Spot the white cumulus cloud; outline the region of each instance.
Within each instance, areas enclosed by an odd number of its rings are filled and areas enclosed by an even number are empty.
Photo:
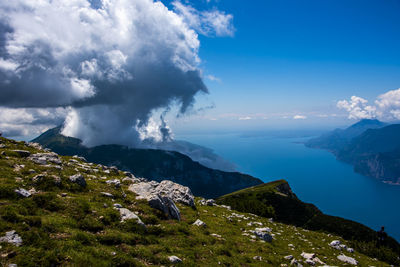
[[[337,107],[344,110],[348,112],[348,119],[369,119],[376,118],[387,121],[398,120],[400,119],[400,89],[395,90],[391,90],[383,94],[379,95],[373,104],[368,104],[368,100],[357,96],[353,96],[348,100],[342,100],[337,102]]]
[[[191,108],[198,93],[208,93],[208,88],[204,85],[200,67],[198,34],[213,36],[231,36],[234,30],[231,15],[215,9],[208,11],[200,11],[179,2],[174,2],[174,9],[170,10],[162,2],[153,0],[44,0],[38,1],[24,0],[0,1],[0,107],[14,110],[22,108],[33,116],[32,121],[43,120],[44,116],[34,111],[68,107],[63,133],[80,138],[88,145],[95,145],[105,143],[119,143],[133,146],[142,141],[141,137],[153,134],[159,140],[159,134],[168,134],[163,121],[158,120],[158,128],[151,119],[154,110],[169,111],[172,104],[177,105],[180,113],[184,113]],[[14,123],[10,120],[3,128],[11,127]],[[52,115],[48,113],[48,122],[54,122]]]

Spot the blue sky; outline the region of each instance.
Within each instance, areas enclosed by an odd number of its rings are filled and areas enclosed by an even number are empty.
[[[277,128],[332,128],[349,125],[362,118],[377,118],[384,121],[400,121],[400,0],[371,0],[254,0],[250,1],[228,0],[154,0],[119,1],[79,0],[60,3],[48,0],[38,6],[29,0],[1,1],[0,8],[0,129],[7,136],[34,136],[54,126],[64,124],[64,134],[80,138],[89,144],[114,142],[134,144],[148,138],[162,139],[162,130],[168,124],[175,133],[203,131],[259,130]],[[167,124],[159,114],[166,114]]]
[[[264,0],[243,1],[233,0],[221,0],[197,3],[196,8],[211,9],[215,7],[235,16],[233,22],[236,30],[233,37],[215,38],[200,36],[200,55],[205,74],[217,77],[220,81],[206,81],[211,93],[207,98],[200,97],[200,107],[215,104],[215,108],[209,109],[201,114],[208,119],[217,119],[217,121],[203,122],[210,125],[240,127],[245,123],[253,127],[274,126],[296,127],[300,125],[312,126],[325,125],[337,126],[352,123],[347,118],[347,113],[336,106],[337,101],[356,95],[373,102],[377,96],[400,87],[400,0],[373,1],[309,0],[305,1],[291,0],[268,1]],[[295,113],[308,117],[300,122],[292,120]],[[243,119],[249,117],[253,118],[253,123]],[[291,117],[287,121],[281,117]],[[234,117],[228,121],[229,114]],[[337,117],[329,117],[335,113]],[[187,120],[184,125],[191,124]]]

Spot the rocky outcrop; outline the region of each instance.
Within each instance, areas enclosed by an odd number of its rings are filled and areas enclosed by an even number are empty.
[[[180,213],[179,209],[175,205],[174,201],[190,206],[194,207],[194,197],[189,188],[172,182],[167,180],[160,183],[154,181],[148,182],[142,182],[130,185],[128,190],[129,190],[137,194],[137,199],[146,199],[151,207],[155,208],[162,211],[170,218],[180,220]]]
[[[25,157],[29,157],[31,153],[29,151],[23,150],[11,150],[14,152],[18,154],[20,155],[18,156]]]
[[[38,153],[30,155],[28,158],[30,160],[37,164],[42,165],[47,165],[51,163],[59,165],[63,164],[62,163],[62,162],[56,153],[52,152],[47,152],[49,153]]]
[[[165,180],[158,184],[158,185],[155,189],[157,192],[172,199],[173,201],[187,205],[193,207],[195,206],[194,199],[194,197],[189,187],[183,186],[168,180]]]

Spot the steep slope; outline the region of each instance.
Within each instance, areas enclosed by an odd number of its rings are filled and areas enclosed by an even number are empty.
[[[151,207],[149,202],[137,199],[137,195],[128,189],[133,185],[145,185],[154,183],[138,179],[117,169],[86,162],[81,158],[62,156],[44,150],[37,145],[0,138],[0,260],[3,267],[14,263],[20,266],[181,266],[281,266],[292,264],[296,267],[307,262],[319,265],[341,266],[351,262],[356,262],[361,266],[389,266],[389,264],[374,259],[345,247],[351,244],[338,236],[312,231],[273,221],[251,214],[231,211],[229,207],[214,205],[209,201],[197,198],[195,207],[185,205],[176,200],[175,204],[180,212],[180,221],[168,219],[164,213]],[[281,194],[288,194],[287,185],[280,187]],[[182,191],[173,191],[180,185],[175,185],[171,190],[181,196]]]
[[[399,264],[398,257],[400,254],[400,244],[390,237],[386,240],[385,247],[378,248],[375,244],[377,239],[376,232],[369,228],[359,223],[341,218],[323,214],[316,206],[303,202],[297,198],[286,181],[281,180],[244,189],[218,198],[217,203],[231,206],[234,209],[243,212],[249,212],[267,218],[272,218],[280,222],[315,231],[321,231],[341,236],[345,239],[349,241],[352,246],[373,257],[378,257]]]
[[[305,145],[312,148],[317,148],[326,149],[332,152],[339,160],[344,161],[353,165],[355,171],[366,176],[374,177],[388,183],[400,184],[400,124],[385,125],[385,124],[376,120],[363,120],[355,124],[344,130],[337,129],[320,137],[308,140]]]
[[[386,126],[387,124],[379,121],[379,120],[364,119],[356,123],[345,129],[336,129],[321,136],[316,138],[311,139],[306,142],[306,146],[314,148],[326,149],[331,151],[335,153],[339,150],[348,145],[351,140],[355,137],[361,134],[365,131],[369,129],[377,129]]]
[[[186,186],[190,187],[194,194],[209,198],[215,197],[244,188],[262,183],[262,181],[251,176],[236,172],[226,172],[208,168],[192,160],[188,157],[178,152],[152,149],[136,149],[118,145],[103,145],[90,148],[84,147],[79,139],[64,136],[59,133],[60,127],[49,130],[33,140],[50,149],[62,155],[77,155],[85,157],[91,162],[98,163],[110,166],[113,165],[121,169],[132,172],[135,176],[142,177],[146,177],[153,180],[160,181],[164,179],[168,179]]]
[[[362,174],[380,179],[386,182],[395,183],[400,183],[400,124],[394,124],[378,129],[371,129],[366,131],[362,134],[355,138],[345,147],[337,152],[337,158],[350,163],[354,165],[356,171]]]

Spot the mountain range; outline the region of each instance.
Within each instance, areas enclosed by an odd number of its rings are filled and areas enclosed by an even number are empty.
[[[389,124],[374,120],[365,119],[345,129],[337,129],[331,132],[324,134],[319,137],[311,139],[304,144],[309,147],[330,150],[338,159],[353,165],[355,171],[363,175],[376,178],[387,183],[400,184],[400,124]]]
[[[229,172],[209,168],[193,160],[189,157],[179,152],[156,149],[143,149],[131,148],[120,145],[102,145],[89,148],[83,145],[80,139],[65,136],[60,133],[61,127],[56,127],[45,132],[38,137],[32,140],[57,153],[63,155],[75,155],[82,156],[92,162],[110,166],[114,165],[120,169],[132,172],[136,177],[145,177],[157,181],[167,179],[186,186],[190,187],[195,195],[212,198],[232,192],[247,187],[263,183],[260,179],[244,174],[237,172]]]

